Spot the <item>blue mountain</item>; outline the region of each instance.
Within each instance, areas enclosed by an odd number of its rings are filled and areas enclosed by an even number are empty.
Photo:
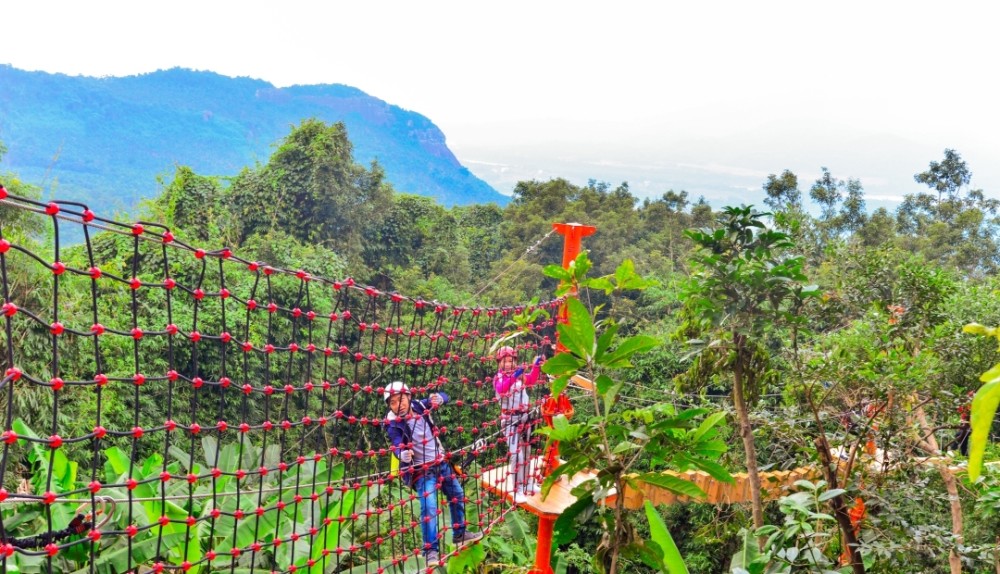
[[[106,209],[132,210],[139,200],[158,194],[162,178],[170,179],[176,166],[185,164],[201,175],[234,176],[245,167],[266,162],[278,142],[306,117],[345,124],[354,149],[354,160],[365,165],[376,159],[397,191],[431,197],[446,206],[495,202],[503,205],[508,199],[462,166],[447,146],[444,134],[426,116],[394,106],[350,86],[331,84],[279,88],[260,80],[178,68],[128,77],[88,77],[25,71],[0,64],[0,139],[9,149],[2,166],[62,199],[74,199]]]

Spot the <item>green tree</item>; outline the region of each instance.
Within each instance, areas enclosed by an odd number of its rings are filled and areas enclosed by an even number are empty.
[[[970,183],[972,174],[966,163],[954,149],[944,149],[945,158],[940,162],[931,161],[927,171],[916,174],[914,178],[917,183],[925,184],[936,192],[938,202],[942,201],[943,196],[950,198],[955,197],[959,190]]]
[[[832,225],[837,215],[837,207],[842,199],[842,182],[836,178],[834,178],[826,167],[821,167],[822,173],[820,178],[815,181],[810,189],[809,194],[811,199],[820,205],[821,210],[820,221],[828,225]]]
[[[821,206],[821,213],[817,227],[821,243],[819,247],[827,245],[836,238],[855,232],[862,228],[866,220],[864,192],[861,182],[856,179],[841,180],[832,176],[827,168],[823,167],[821,177],[815,181],[810,190],[810,197]]]
[[[698,385],[707,384],[719,371],[732,373],[731,390],[744,449],[752,496],[754,526],[760,529],[764,524],[757,457],[749,411],[766,383],[775,378],[775,371],[763,342],[770,332],[790,318],[802,296],[815,292],[815,287],[805,287],[802,256],[790,255],[795,246],[787,234],[767,228],[762,220],[769,215],[746,207],[724,207],[714,228],[691,230],[685,232],[700,249],[692,257],[693,273],[684,291],[687,322],[682,328],[699,352],[694,363],[681,380]]]
[[[667,402],[640,408],[620,408],[617,399],[628,394],[628,386],[617,375],[632,367],[632,358],[658,345],[658,340],[648,336],[621,337],[614,310],[597,322],[592,312],[574,296],[567,299],[567,322],[557,324],[559,339],[567,350],[544,363],[543,371],[555,377],[551,390],[554,397],[563,391],[573,376],[582,375],[595,383],[589,397],[594,415],[580,422],[570,423],[564,415],[555,416],[552,427],[537,430],[551,441],[559,441],[560,455],[565,461],[543,483],[544,496],[563,475],[570,477],[583,470],[596,469],[596,476],[573,489],[577,501],[562,513],[556,524],[556,543],[568,543],[577,537],[577,525],[596,514],[605,531],[593,561],[598,570],[613,574],[619,571],[621,554],[636,558],[659,571],[679,574],[688,572],[670,534],[653,505],[646,503],[646,515],[652,539],[643,541],[625,514],[625,486],[645,482],[697,498],[705,495],[698,486],[673,476],[653,471],[635,473],[641,460],[655,467],[694,468],[708,472],[720,481],[733,481],[717,460],[724,450],[724,443],[717,439],[717,426],[725,417],[724,413],[715,413],[698,422],[708,411],[695,409],[678,412]],[[636,274],[630,260],[623,263],[612,275],[590,279],[586,276],[590,266],[586,253],[582,253],[567,270],[555,265],[545,267],[546,274],[562,282],[560,295],[586,288],[604,291],[606,295],[644,289],[653,284]],[[613,503],[607,499],[618,492]]]
[[[639,211],[640,231],[640,239],[634,244],[639,252],[632,257],[638,261],[640,257],[648,256],[656,252],[662,253],[670,262],[670,269],[657,269],[648,265],[644,266],[660,275],[685,265],[691,245],[689,240],[683,235],[683,230],[692,225],[693,217],[688,211],[691,207],[687,192],[669,190],[656,200],[644,199]]]
[[[491,262],[501,259],[510,248],[509,241],[502,235],[501,228],[504,218],[502,209],[494,204],[454,207],[459,226],[459,234],[461,243],[468,254],[471,276],[474,284],[484,280],[488,277]]]
[[[801,209],[801,193],[798,188],[798,178],[794,173],[786,169],[779,177],[771,173],[763,187],[767,196],[764,200],[765,205],[774,211],[784,211],[792,209]]]
[[[895,233],[896,221],[885,207],[879,207],[865,218],[864,222],[859,229],[855,230],[854,236],[864,247],[876,247],[888,243],[894,239],[896,235]]]
[[[451,283],[466,284],[470,281],[469,256],[466,247],[461,243],[459,225],[454,211],[447,210],[430,198],[406,194],[393,195],[390,208],[382,217],[381,225],[373,224],[364,226],[366,262],[371,269],[390,275],[396,269],[401,270],[413,268],[426,279],[434,275],[446,277]]]
[[[293,129],[263,167],[242,172],[232,183],[232,202],[243,228],[243,238],[253,233],[270,229],[281,229],[303,241],[335,245],[344,257],[356,267],[363,263],[364,246],[361,222],[378,227],[389,208],[392,190],[384,181],[384,172],[376,162],[368,169],[353,163],[352,148],[345,126],[341,123],[330,125],[310,118]]]
[[[860,181],[856,179],[848,179],[845,185],[845,196],[838,217],[838,231],[852,234],[858,232],[865,224],[867,220],[866,208],[866,203],[864,197],[864,192]]]
[[[235,234],[237,230],[232,217],[227,214],[223,187],[217,178],[197,175],[189,166],[178,166],[175,171],[174,178],[157,198],[150,203],[156,213],[158,219],[173,227],[185,230],[190,238],[200,241],[221,240],[224,245],[235,245],[238,238]]]
[[[1000,233],[1000,201],[986,198],[982,190],[970,190],[963,194],[962,189],[970,184],[972,175],[962,157],[954,150],[946,149],[943,162],[931,162],[928,170],[914,176],[915,180],[928,186],[933,193],[907,194],[897,210],[897,225],[904,236],[904,247],[910,250],[923,252],[927,259],[956,267],[968,274],[983,275],[991,273],[1000,267],[1000,243],[997,238]]]

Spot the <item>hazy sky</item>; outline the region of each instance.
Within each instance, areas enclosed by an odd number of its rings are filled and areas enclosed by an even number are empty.
[[[766,175],[788,168],[799,174],[804,192],[824,164],[837,178],[859,177],[870,196],[889,197],[919,190],[911,177],[952,147],[960,152],[973,172],[973,186],[1000,197],[1000,115],[994,69],[1000,46],[995,20],[986,2],[653,2],[509,1],[501,2],[343,2],[176,0],[170,2],[36,0],[0,3],[0,61],[22,69],[88,75],[129,75],[178,66],[261,79],[277,85],[347,83],[385,101],[426,115],[441,128],[459,159],[503,193],[519,178],[564,176],[582,183],[589,177],[617,183],[625,179],[640,193],[657,195],[670,188],[726,196],[758,190]]]

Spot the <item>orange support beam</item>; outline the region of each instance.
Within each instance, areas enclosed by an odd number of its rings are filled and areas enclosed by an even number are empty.
[[[582,238],[592,235],[596,232],[596,227],[574,223],[554,223],[553,227],[558,233],[564,237],[564,246],[562,266],[568,270],[570,262],[574,261],[581,251],[582,243]]]
[[[529,574],[552,574],[551,562],[552,542],[554,523],[558,515],[540,514],[537,538],[535,563]],[[553,228],[564,237],[564,245],[562,266],[567,269],[581,251],[583,238],[596,233],[596,227],[573,223],[554,223]],[[557,397],[550,397],[543,406],[546,420],[551,426],[552,417],[561,414],[571,414],[572,407],[564,393]],[[558,463],[558,443],[554,442],[546,453],[544,471],[547,476]],[[559,321],[567,322],[567,314],[565,304],[559,310]],[[557,352],[565,352],[565,348],[557,340]],[[577,292],[573,291],[568,295],[575,296]]]

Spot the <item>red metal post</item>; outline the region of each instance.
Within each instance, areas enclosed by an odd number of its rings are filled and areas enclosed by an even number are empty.
[[[568,269],[570,265],[580,253],[582,248],[582,238],[592,235],[596,232],[596,227],[584,225],[576,223],[554,223],[553,227],[558,233],[564,237],[564,245],[562,265],[564,269]],[[558,320],[563,323],[567,322],[567,310],[564,304],[559,311]],[[557,341],[557,352],[565,352],[565,348],[561,343]],[[575,288],[567,294],[569,296],[576,296]]]
[[[551,560],[553,530],[556,518],[548,516],[539,516],[539,523],[537,536],[536,557],[535,564],[529,574],[554,574],[550,564]]]
[[[556,517],[549,515],[540,515],[537,539],[535,564],[529,574],[552,574],[551,562],[552,538]],[[582,245],[582,238],[596,233],[596,227],[573,223],[554,223],[553,228],[564,237],[564,245],[562,266],[567,269],[580,253]],[[563,393],[558,397],[549,397],[543,407],[547,423],[551,425],[552,417],[561,414],[571,414],[572,408],[567,397]],[[558,463],[558,443],[554,442],[546,453],[544,459],[544,472],[547,476]],[[564,304],[560,309],[558,317],[559,322],[567,322],[568,318],[566,307]],[[557,340],[557,352],[565,352],[565,348]],[[567,295],[576,296],[574,290]]]

